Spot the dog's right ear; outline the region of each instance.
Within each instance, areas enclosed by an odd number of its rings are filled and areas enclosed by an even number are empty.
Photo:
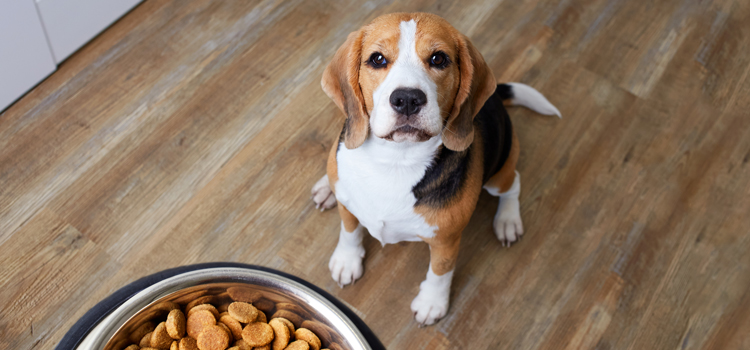
[[[459,90],[456,95],[453,108],[447,121],[443,135],[443,143],[448,149],[459,152],[467,149],[473,141],[474,133],[473,120],[489,97],[495,92],[497,85],[493,73],[481,54],[473,45],[467,37],[459,34],[457,39],[458,45],[458,60],[460,75]]]
[[[369,116],[365,108],[364,98],[359,85],[359,74],[361,59],[363,30],[350,33],[344,44],[339,48],[323,74],[321,84],[324,91],[347,116],[344,137],[345,146],[349,149],[353,149],[362,145],[367,137],[369,129]]]

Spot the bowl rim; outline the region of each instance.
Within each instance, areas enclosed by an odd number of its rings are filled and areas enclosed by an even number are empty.
[[[166,278],[147,287],[134,295],[117,307],[89,332],[76,349],[103,349],[109,340],[133,317],[144,308],[171,294],[186,288],[204,284],[221,283],[249,283],[269,287],[280,288],[293,294],[307,303],[331,322],[343,338],[347,340],[354,349],[372,350],[371,346],[352,320],[340,309],[325,297],[307,286],[285,276],[268,271],[238,267],[209,267],[185,272]]]

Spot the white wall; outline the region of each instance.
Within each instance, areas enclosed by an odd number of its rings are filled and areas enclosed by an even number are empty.
[[[0,0],[0,112],[55,70],[57,65],[139,3],[142,0]]]
[[[83,45],[141,1],[142,0],[36,0],[40,15],[44,24],[56,62],[61,62]]]
[[[1,0],[0,5],[0,111],[22,95],[55,70],[56,66],[49,48],[42,25],[33,0]]]

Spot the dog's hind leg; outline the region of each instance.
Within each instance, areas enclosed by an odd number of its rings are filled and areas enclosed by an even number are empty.
[[[337,202],[334,194],[331,188],[329,181],[328,175],[324,175],[321,179],[316,182],[312,188],[311,192],[312,196],[312,199],[316,205],[316,208],[319,209],[324,210],[333,208]]]
[[[337,202],[334,192],[334,186],[338,180],[337,171],[338,173],[336,156],[338,148],[338,142],[333,142],[326,165],[327,174],[317,181],[311,189],[312,199],[316,205],[316,208],[322,211],[333,208],[337,203]]]
[[[508,158],[500,171],[491,177],[483,187],[492,195],[500,198],[498,209],[495,216],[493,226],[496,235],[503,245],[509,246],[518,240],[523,233],[523,226],[520,213],[520,205],[519,201],[520,187],[520,175],[515,169],[518,158],[520,154],[520,146],[517,138],[514,132],[512,143],[511,150]]]

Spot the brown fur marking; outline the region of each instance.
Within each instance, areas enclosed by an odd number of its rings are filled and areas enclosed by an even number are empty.
[[[482,189],[483,167],[483,145],[480,131],[475,128],[474,142],[470,154],[469,166],[464,183],[459,193],[449,205],[438,209],[424,205],[415,207],[415,212],[423,217],[429,225],[438,227],[433,238],[422,238],[431,247],[431,262],[434,273],[439,276],[451,271],[455,268],[455,264],[459,249],[460,238],[473,213]]]
[[[485,186],[496,189],[501,193],[507,192],[511,187],[515,179],[515,172],[516,166],[520,153],[520,144],[514,130],[510,153],[508,158],[501,169],[488,180]]]
[[[338,208],[341,219],[345,230],[350,233],[355,231],[354,230],[358,227],[359,223],[358,219],[350,212],[348,210],[342,203],[338,202]]]

